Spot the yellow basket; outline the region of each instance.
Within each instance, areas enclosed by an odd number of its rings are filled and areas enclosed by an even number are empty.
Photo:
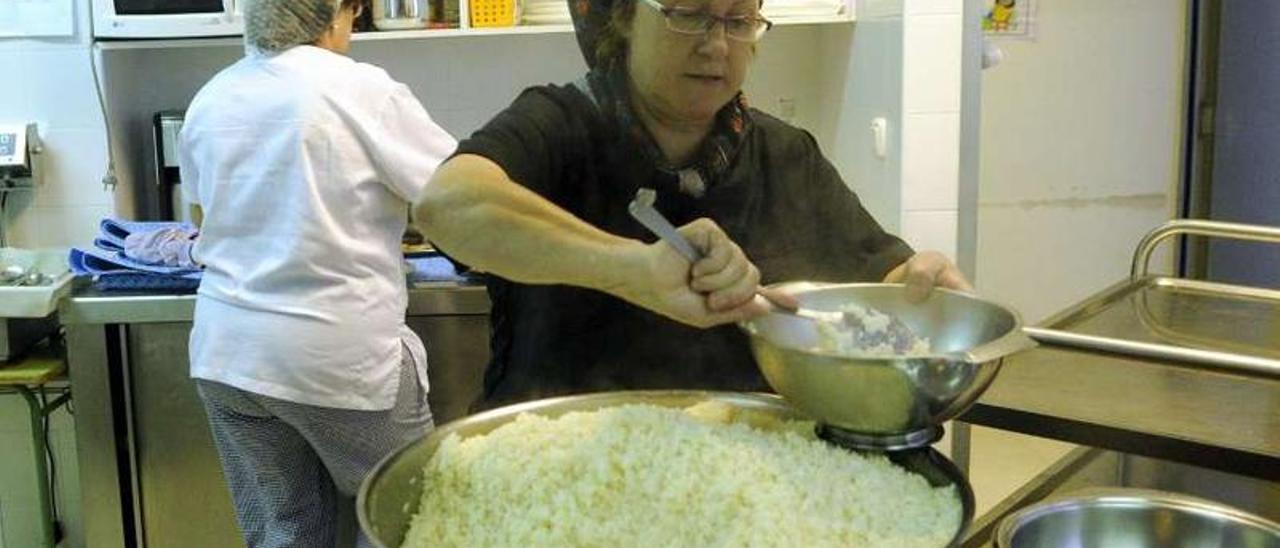
[[[518,19],[519,0],[470,0],[469,4],[470,16],[471,27],[507,27],[514,26]]]

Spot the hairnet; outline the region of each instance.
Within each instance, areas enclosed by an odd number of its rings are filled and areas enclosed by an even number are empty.
[[[278,52],[297,45],[312,43],[323,34],[335,18],[340,0],[249,0],[245,13],[245,42],[248,49],[264,52]]]

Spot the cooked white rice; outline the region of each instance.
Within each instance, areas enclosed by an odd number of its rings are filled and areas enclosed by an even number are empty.
[[[953,487],[933,488],[921,477],[907,472],[878,457],[866,457],[823,443],[812,435],[812,423],[783,422],[766,415],[740,412],[725,404],[714,403],[683,410],[647,405],[629,405],[567,414],[555,419],[526,414],[486,435],[460,439],[455,434],[444,441],[425,468],[422,500],[405,539],[405,547],[448,546],[820,546],[937,547],[946,545],[959,526],[961,507]]]
[[[920,355],[929,353],[932,345],[930,340],[917,334],[899,319],[870,306],[863,306],[856,303],[848,303],[839,308],[844,314],[844,323],[821,322],[817,326],[819,338],[816,350],[841,354],[906,355]]]

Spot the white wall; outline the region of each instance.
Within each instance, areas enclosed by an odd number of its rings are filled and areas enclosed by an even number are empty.
[[[76,35],[70,38],[50,39],[0,39],[0,123],[37,122],[47,152],[44,156],[45,184],[31,193],[12,193],[6,208],[10,245],[33,247],[66,245],[73,241],[82,241],[93,233],[96,220],[112,211],[112,194],[103,190],[100,180],[106,168],[105,140],[100,111],[93,92],[87,29],[89,25],[87,3],[76,0]]]
[[[573,36],[568,34],[527,35],[356,42],[351,56],[380,65],[411,87],[442,127],[463,138],[511,102],[523,88],[533,85],[570,82],[584,74],[585,66]],[[124,216],[139,217],[148,210],[144,203],[134,198],[148,194],[152,171],[150,115],[160,109],[184,108],[199,87],[216,71],[239,58],[243,52],[237,44],[218,47],[105,51],[102,58],[121,187],[117,195],[117,211]],[[777,113],[781,99],[789,99],[794,106],[794,123],[811,129],[829,154],[838,155],[843,152],[832,145],[829,128],[816,123],[836,107],[826,100],[818,84],[826,79],[820,64],[833,57],[846,58],[852,25],[834,25],[830,28],[807,26],[782,26],[774,29],[761,45],[745,89],[752,106]]]
[[[813,128],[829,147],[828,154],[871,213],[891,232],[897,233],[917,249],[940,250],[955,260],[957,254],[961,135],[960,130],[964,0],[857,0],[857,26],[852,38],[852,54],[827,58],[821,67],[823,78],[818,81],[827,109]],[[875,152],[871,122],[879,117],[887,121],[886,154],[880,158]],[[847,46],[848,39],[828,29],[821,49],[830,53]]]
[[[902,155],[901,193],[902,237],[919,250],[941,251],[954,261],[958,260],[959,205],[961,142],[962,69],[964,1],[959,0],[906,0],[903,32]]]
[[[112,194],[103,191],[99,181],[106,167],[105,139],[99,108],[93,94],[87,33],[88,15],[86,4],[76,1],[76,36],[56,39],[0,39],[0,123],[37,122],[47,151],[42,162],[46,172],[45,184],[31,193],[13,193],[6,204],[9,244],[30,247],[65,245],[93,233],[96,220],[112,211]],[[0,395],[0,548],[24,548],[38,545],[39,527],[35,472],[25,401],[17,395]],[[73,424],[65,408],[52,415],[51,439],[58,476],[58,502],[68,537],[64,546],[85,546],[79,531],[79,495]]]
[[[1039,0],[1035,41],[999,41],[1007,56],[1002,65],[983,72],[977,282],[980,292],[1020,308],[1026,320],[1036,321],[1127,276],[1131,254],[1141,235],[1173,215],[1181,159],[1186,43],[1186,1],[1112,0]]]

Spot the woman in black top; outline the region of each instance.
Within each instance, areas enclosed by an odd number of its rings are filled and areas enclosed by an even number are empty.
[[[486,373],[483,407],[556,395],[614,389],[692,388],[730,390],[768,389],[749,352],[746,336],[731,323],[766,312],[766,306],[753,294],[758,285],[787,280],[908,282],[908,289],[922,295],[933,285],[970,289],[962,274],[939,253],[915,253],[901,240],[883,231],[823,156],[811,135],[748,106],[740,91],[756,43],[772,24],[760,16],[757,0],[595,0],[569,0],[578,38],[591,71],[575,84],[531,88],[459,147],[458,154],[438,170],[417,215],[435,244],[459,260],[491,274],[488,287],[493,304],[492,361]],[[652,237],[626,213],[627,204],[641,186],[658,190],[657,208],[708,256],[693,265]]]

